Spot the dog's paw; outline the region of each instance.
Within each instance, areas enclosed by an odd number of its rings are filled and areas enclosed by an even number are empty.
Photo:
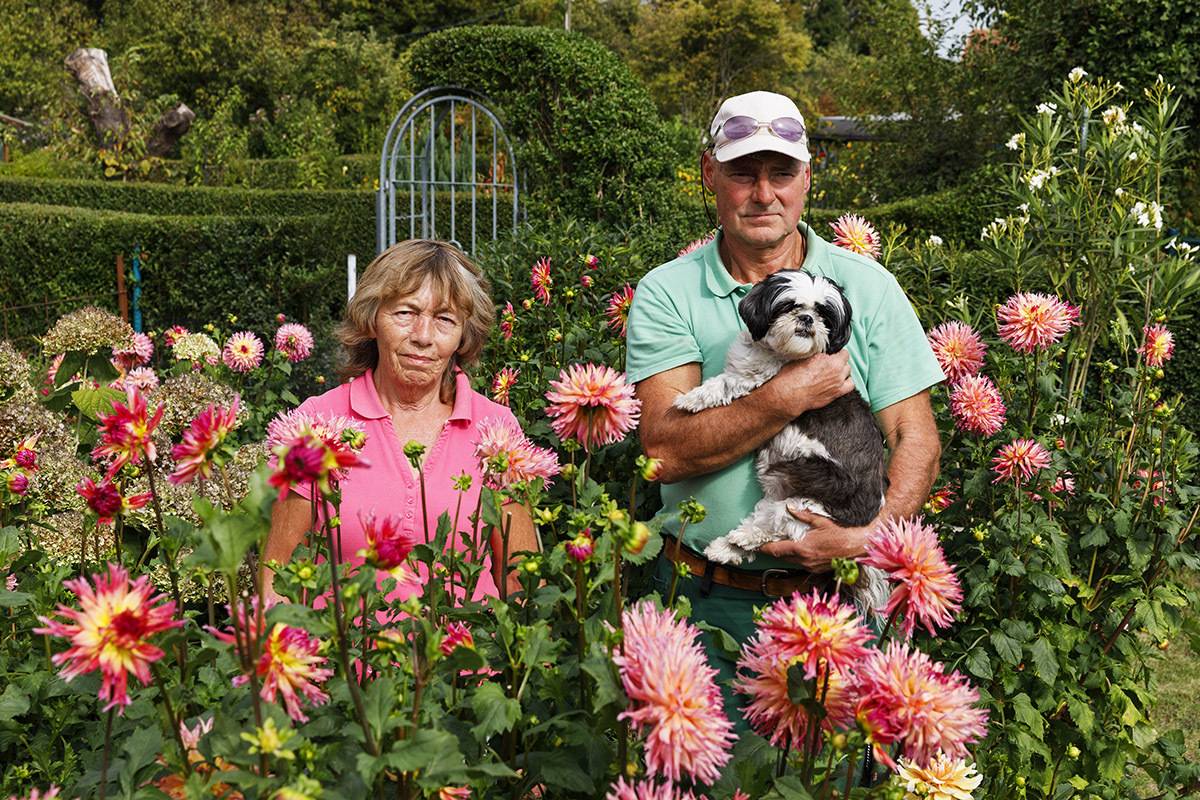
[[[731,546],[743,551],[755,551],[770,538],[764,536],[762,532],[752,526],[742,525],[722,538]]]
[[[737,565],[742,563],[751,555],[746,551],[728,542],[729,536],[724,536],[713,541],[706,547],[704,554],[709,560],[716,563]]]
[[[677,397],[673,403],[674,407],[693,413],[721,405],[726,405],[728,400],[706,385],[702,384],[688,392]]]

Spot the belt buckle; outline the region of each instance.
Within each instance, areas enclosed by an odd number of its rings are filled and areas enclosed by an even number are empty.
[[[785,578],[790,575],[790,571],[782,568],[769,568],[762,571],[760,579],[760,590],[763,595],[769,597],[781,597],[784,595],[771,595],[767,590],[767,582],[773,573]]]

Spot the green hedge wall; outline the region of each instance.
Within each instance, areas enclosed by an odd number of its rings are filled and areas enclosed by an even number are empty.
[[[482,93],[497,105],[507,131],[514,140],[518,164],[535,198],[530,214],[538,208],[568,216],[621,224],[658,215],[675,206],[672,144],[649,94],[618,56],[590,38],[542,27],[470,26],[434,33],[419,39],[406,53],[414,89],[436,86],[465,86]]]

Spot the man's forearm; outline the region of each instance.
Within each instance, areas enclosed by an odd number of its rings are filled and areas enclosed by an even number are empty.
[[[921,435],[901,436],[893,447],[888,467],[889,486],[886,495],[885,505],[881,512],[881,519],[912,517],[919,513],[927,500],[933,484],[938,474],[940,458],[940,441],[934,428],[932,433],[923,431]]]

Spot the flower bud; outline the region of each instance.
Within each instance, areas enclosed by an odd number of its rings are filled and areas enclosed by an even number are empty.
[[[693,498],[683,501],[679,505],[681,522],[692,524],[700,523],[705,519],[707,512],[705,507]]]
[[[590,269],[595,269],[599,267],[600,261],[598,257],[592,254],[588,254],[584,259],[585,265]]]
[[[848,740],[846,734],[842,733],[835,734],[832,739],[832,745],[836,751],[843,751],[847,748]]]
[[[317,375],[314,380],[319,385],[324,385],[326,382],[326,378],[322,375]]]
[[[616,508],[609,511],[606,516],[610,522],[619,523],[627,521],[628,517],[626,513],[623,509]]]
[[[275,319],[278,324],[283,324],[287,319],[285,314],[281,313],[277,313]]]
[[[573,299],[575,296],[575,292],[573,288],[567,288],[564,293],[566,299]]]
[[[661,474],[662,468],[662,463],[661,459],[640,455],[636,461],[636,465],[639,469],[641,478],[645,481],[649,482],[653,482],[658,480]]]
[[[648,526],[643,522],[635,522],[631,527],[625,545],[625,549],[630,553],[634,555],[641,554],[650,538],[651,532]]]
[[[306,565],[299,568],[297,575],[300,580],[306,581],[311,579],[315,573],[311,566]]]
[[[532,299],[527,298],[522,301],[522,307],[526,310],[531,310],[533,306]]]
[[[986,534],[985,530],[981,527],[975,527],[972,532],[973,538],[978,542],[983,542],[986,538]]]
[[[1081,750],[1075,745],[1070,745],[1067,749],[1066,753],[1069,758],[1074,759],[1078,758],[1081,754]]]
[[[1016,776],[1016,785],[1019,787],[1024,787],[1026,784],[1026,780],[1024,776]]]
[[[583,274],[580,279],[581,286],[586,289],[592,287],[593,283],[592,275]]]
[[[10,474],[7,480],[7,486],[10,492],[19,496],[23,496],[28,491],[29,481],[27,477],[21,472],[15,472]]]
[[[587,561],[592,555],[594,551],[594,541],[590,528],[584,528],[571,540],[565,543],[565,551],[569,559],[581,564]]]

